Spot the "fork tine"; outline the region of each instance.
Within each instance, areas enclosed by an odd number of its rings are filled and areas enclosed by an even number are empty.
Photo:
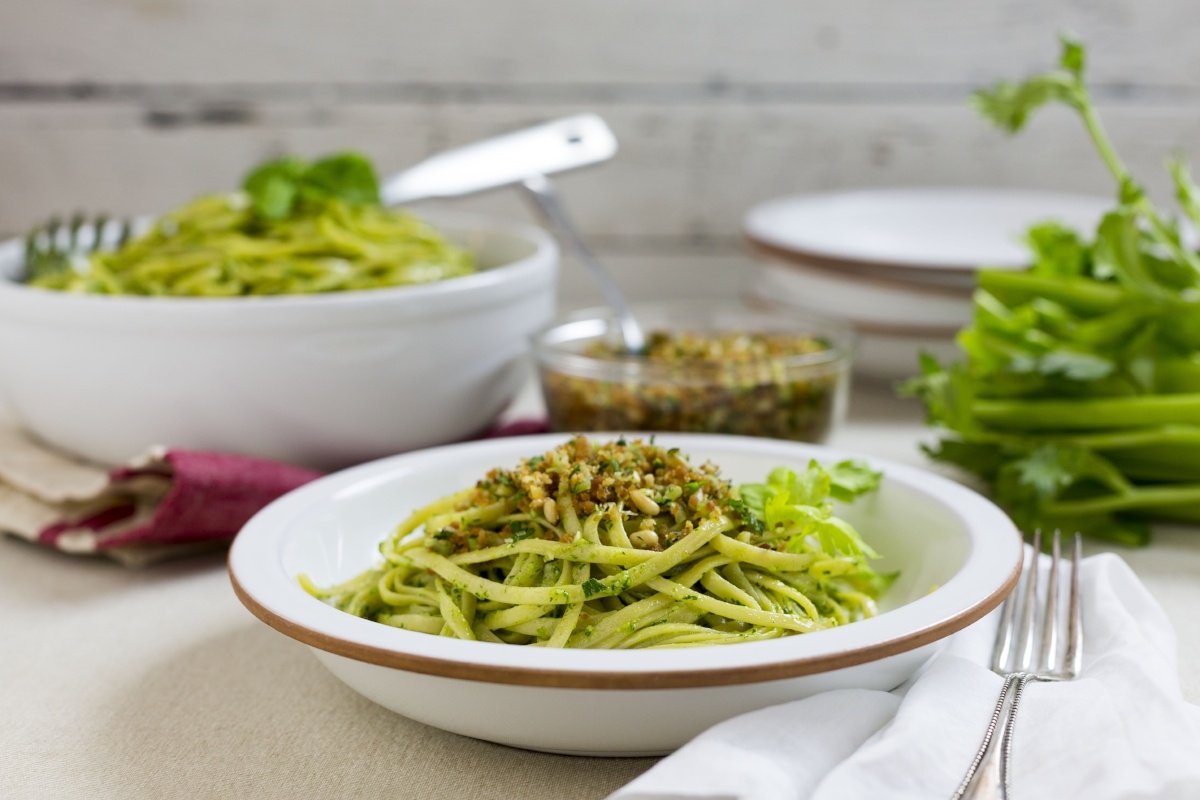
[[[991,669],[995,672],[1006,672],[1005,667],[1011,655],[1013,640],[1013,624],[1018,588],[1015,589],[1003,603],[993,651]]]
[[[47,243],[46,252],[51,255],[57,254],[60,250],[60,232],[62,229],[61,217],[53,215],[46,225],[46,241]]]
[[[114,250],[115,249],[119,249],[124,246],[127,241],[131,238],[132,232],[132,225],[127,219],[120,224],[119,232]]]
[[[103,213],[96,217],[92,227],[93,231],[91,249],[94,251],[102,250],[105,246],[105,235],[108,227],[109,219],[108,215]]]
[[[1027,576],[1023,592],[1019,638],[1017,644],[1016,661],[1012,671],[1026,672],[1031,668],[1033,658],[1034,622],[1034,608],[1036,604],[1038,577],[1038,559],[1041,548],[1041,530],[1035,530],[1030,565],[1026,568]]]
[[[39,226],[35,226],[28,232],[25,242],[25,254],[27,259],[33,256],[40,251],[40,241],[43,229]]]
[[[1079,578],[1082,546],[1081,534],[1077,532],[1074,537],[1068,605],[1068,625],[1066,649],[1064,657],[1064,678],[1073,679],[1081,672],[1083,635],[1082,614],[1079,588],[1080,576]]]
[[[1057,668],[1059,643],[1059,616],[1057,611],[1061,532],[1057,528],[1053,534],[1051,555],[1052,559],[1048,578],[1042,631],[1040,672],[1047,673]]]
[[[1022,588],[1028,580],[1029,569],[1023,565],[1017,585],[1003,603],[992,654],[991,670],[995,672],[1002,673],[1009,671],[1007,667],[1013,656],[1015,639],[1014,632],[1014,620]],[[1040,529],[1034,533],[1036,542],[1040,536]]]
[[[80,232],[86,221],[86,215],[81,211],[77,211],[72,217],[69,224],[68,243],[67,248],[70,253],[78,249]]]

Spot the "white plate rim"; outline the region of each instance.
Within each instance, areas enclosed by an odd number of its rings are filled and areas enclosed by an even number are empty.
[[[862,270],[883,269],[916,274],[923,273],[931,278],[956,273],[973,273],[982,267],[1018,269],[1026,267],[1026,263],[1004,259],[980,258],[971,263],[958,260],[947,260],[934,254],[926,258],[882,257],[858,251],[851,247],[832,248],[827,245],[806,243],[779,233],[777,219],[780,214],[824,212],[834,204],[853,202],[883,202],[890,203],[935,202],[958,208],[982,209],[988,200],[1012,202],[1022,200],[1031,204],[1044,204],[1047,211],[1031,216],[1031,221],[1054,217],[1055,207],[1077,211],[1086,206],[1097,215],[1114,206],[1112,199],[1096,195],[1014,187],[954,187],[915,186],[860,189],[782,196],[755,205],[743,216],[742,235],[752,247],[786,260],[806,261],[832,268],[839,267]]]

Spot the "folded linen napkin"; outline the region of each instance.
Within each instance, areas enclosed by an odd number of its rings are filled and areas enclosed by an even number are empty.
[[[1003,681],[986,668],[998,619],[995,614],[960,632],[918,677],[896,691],[840,690],[739,716],[708,730],[612,796],[609,800],[721,800],[845,800],[891,798],[918,800],[948,798],[957,787],[981,741]],[[1080,575],[1086,621],[1082,676],[1068,683],[1030,683],[1022,699],[1012,754],[1012,792],[1022,800],[1169,798],[1200,798],[1200,707],[1184,701],[1179,687],[1175,635],[1163,611],[1123,560],[1111,553],[1086,558]]]
[[[226,544],[255,512],[281,495],[319,476],[316,472],[276,462],[225,454],[155,448],[113,471],[54,451],[12,427],[0,427],[0,530],[69,553],[103,554],[133,567]]]
[[[318,472],[276,462],[242,456],[156,447],[115,470],[85,462],[54,450],[10,424],[0,422],[0,531],[74,554],[101,554],[133,567],[226,545],[255,512],[285,493],[320,476]],[[484,433],[484,439],[546,431],[545,421],[518,419]]]

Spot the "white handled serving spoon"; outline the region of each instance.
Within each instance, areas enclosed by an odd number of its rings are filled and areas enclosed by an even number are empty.
[[[531,176],[550,174],[606,161],[616,153],[617,143],[615,136],[601,118],[593,114],[579,114],[509,133],[439,153],[385,180],[381,188],[381,197],[384,205],[397,205],[421,199],[459,196],[520,183]]]
[[[541,216],[573,250],[598,283],[616,314],[625,352],[633,354],[643,352],[645,336],[614,280],[591,252],[566,212],[547,175],[605,161],[615,154],[617,147],[615,136],[601,118],[593,114],[583,114],[561,119],[440,153],[385,181],[380,192],[385,205],[396,205],[420,199],[459,196],[510,185],[519,187]]]

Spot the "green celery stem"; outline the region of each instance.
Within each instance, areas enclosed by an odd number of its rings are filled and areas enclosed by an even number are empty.
[[[1101,123],[1089,99],[1085,99],[1077,106],[1086,128],[1098,152],[1115,179],[1120,183],[1129,178],[1129,172],[1118,156]]]
[[[1039,297],[1058,302],[1082,312],[1099,313],[1114,310],[1127,300],[1127,292],[1120,287],[1083,278],[1047,277],[1024,272],[985,270],[978,273],[978,284],[980,288],[997,295],[1016,292],[1024,296]]]
[[[1038,431],[1057,430],[1104,430],[1175,424],[1200,424],[1200,394],[1173,394],[1134,397],[1092,398],[1065,400],[977,400],[972,403],[972,409],[977,419],[986,425],[1003,430]]]
[[[1045,440],[1049,443],[1075,445],[1105,451],[1131,450],[1141,448],[1151,451],[1156,455],[1162,455],[1159,446],[1171,446],[1177,451],[1188,455],[1190,463],[1196,462],[1200,454],[1200,426],[1163,425],[1160,426],[1094,433],[1075,434],[1060,437],[1050,436]]]
[[[1200,484],[1139,487],[1126,492],[1083,500],[1060,501],[1048,503],[1045,508],[1047,513],[1057,515],[1079,515],[1107,513],[1154,507],[1182,506],[1200,503]]]
[[[1200,502],[1195,503],[1161,506],[1146,506],[1138,510],[1139,514],[1151,518],[1185,522],[1200,523]]]

